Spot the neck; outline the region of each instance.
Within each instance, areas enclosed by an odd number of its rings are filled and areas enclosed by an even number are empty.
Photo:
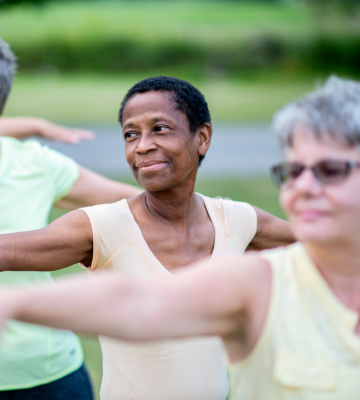
[[[178,186],[170,190],[153,192],[146,191],[145,194],[144,199],[146,207],[151,216],[164,222],[179,223],[186,222],[192,219],[192,217],[197,207],[197,200],[194,191],[195,182],[191,185]]]
[[[317,268],[339,300],[350,309],[360,312],[360,245],[338,243],[331,245],[330,251],[328,245],[310,244],[306,244],[305,246],[311,258],[314,262]]]

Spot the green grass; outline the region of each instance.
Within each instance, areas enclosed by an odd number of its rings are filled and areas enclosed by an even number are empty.
[[[278,191],[272,184],[269,178],[261,177],[252,179],[237,177],[224,177],[223,179],[211,180],[199,180],[196,185],[196,191],[209,196],[213,197],[217,196],[228,197],[234,200],[244,201],[264,209],[280,217],[285,217],[278,204]],[[98,397],[102,374],[102,361],[100,345],[97,338],[85,336],[81,336],[85,357],[85,361],[91,376],[93,382],[95,393]],[[58,271],[53,273],[54,277],[78,272],[86,274],[78,264],[65,270]],[[51,216],[51,221],[64,213],[58,209],[54,209]]]
[[[316,80],[325,77],[312,75],[295,76],[291,74],[287,75],[274,72],[253,75],[249,74],[230,78],[202,78],[193,74],[185,74],[179,71],[156,71],[151,74],[133,74],[114,76],[79,74],[64,75],[44,74],[19,74],[15,79],[13,89],[6,106],[4,115],[11,116],[37,116],[60,122],[111,123],[116,122],[118,108],[122,99],[126,92],[133,84],[146,77],[164,73],[188,80],[203,92],[208,102],[213,120],[227,122],[269,120],[275,111],[282,105],[314,88]]]

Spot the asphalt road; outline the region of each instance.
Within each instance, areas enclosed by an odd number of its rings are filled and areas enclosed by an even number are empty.
[[[280,160],[280,152],[275,138],[267,124],[235,125],[215,125],[211,146],[199,171],[199,177],[212,177],[228,175],[259,175],[268,173],[270,165]],[[110,177],[125,177],[131,174],[124,155],[124,142],[119,125],[105,126],[77,126],[92,129],[96,134],[96,139],[91,142],[82,142],[77,145],[69,145],[42,140],[43,143],[70,156],[80,164],[97,172]]]

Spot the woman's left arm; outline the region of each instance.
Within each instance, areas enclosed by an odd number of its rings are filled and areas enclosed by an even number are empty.
[[[257,230],[254,237],[248,246],[246,250],[261,250],[285,246],[295,242],[296,240],[292,232],[290,223],[271,214],[259,208],[254,207],[257,215]]]

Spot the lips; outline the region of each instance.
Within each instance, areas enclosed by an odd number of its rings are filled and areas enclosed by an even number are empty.
[[[143,161],[136,164],[136,168],[141,172],[153,171],[159,169],[160,169],[166,165],[167,163],[166,161],[156,160],[152,160],[148,161]]]
[[[301,210],[300,210],[296,213],[305,221],[313,221],[317,219],[325,216],[328,215],[326,212],[320,210],[312,209],[303,209]]]

